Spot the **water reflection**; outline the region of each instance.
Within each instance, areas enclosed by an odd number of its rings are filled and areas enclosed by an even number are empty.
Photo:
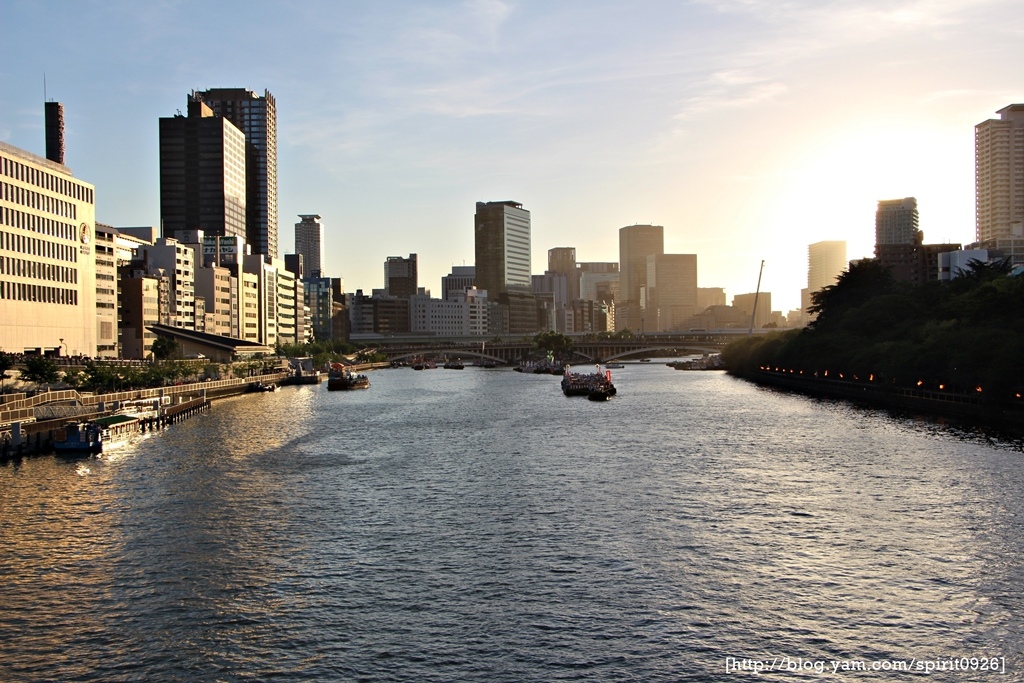
[[[305,387],[218,402],[213,410],[132,445],[116,457],[70,464],[46,457],[0,468],[0,571],[11,578],[0,585],[0,634],[14,655],[0,663],[0,678],[195,679],[217,670],[219,679],[577,680],[720,678],[726,657],[898,658],[1001,653],[1016,667],[1021,664],[1021,457],[1016,443],[992,442],[945,427],[759,389],[715,373],[683,373],[650,366],[617,371],[618,397],[604,405],[563,397],[554,378],[503,372],[376,372],[370,392],[328,392],[322,387]]]

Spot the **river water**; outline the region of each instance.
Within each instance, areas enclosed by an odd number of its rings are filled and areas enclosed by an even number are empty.
[[[560,395],[558,378],[484,369],[374,372],[369,391],[339,392],[308,386],[220,401],[208,412],[103,457],[76,461],[40,457],[0,467],[0,681],[79,681],[712,681],[754,676],[750,667],[775,666],[757,680],[904,680],[890,668],[953,658],[1003,658],[1004,680],[1024,679],[1024,539],[1024,458],[1019,444],[939,424],[761,389],[717,372],[679,372],[655,363],[615,371],[619,395],[605,404]],[[933,672],[934,681],[993,680],[992,672]],[[845,674],[832,663],[868,669]]]

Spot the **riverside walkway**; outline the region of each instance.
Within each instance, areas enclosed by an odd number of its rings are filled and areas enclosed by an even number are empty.
[[[0,459],[49,452],[55,430],[62,428],[70,419],[87,420],[111,414],[125,403],[150,399],[169,399],[170,404],[160,410],[160,417],[145,420],[144,428],[155,429],[208,409],[210,400],[244,393],[254,381],[277,384],[289,376],[290,372],[276,372],[250,377],[226,379],[103,394],[82,394],[74,390],[44,392],[31,397],[24,394],[0,395]],[[53,415],[55,406],[66,408],[63,415],[49,419],[36,419],[43,414]]]

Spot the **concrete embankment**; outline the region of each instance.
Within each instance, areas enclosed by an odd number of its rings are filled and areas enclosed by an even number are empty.
[[[279,383],[290,373],[280,372],[245,378],[236,378],[106,394],[80,394],[74,390],[42,393],[32,397],[21,395],[5,396],[0,408],[0,460],[51,452],[55,432],[71,420],[85,421],[112,414],[127,402],[159,399],[163,406],[158,417],[143,418],[141,427],[145,431],[159,429],[209,409],[210,401],[247,392],[252,382]],[[54,405],[73,406],[63,416],[42,420],[36,419],[36,413]]]
[[[760,371],[748,374],[732,373],[737,376],[762,385],[775,387],[815,397],[841,399],[868,406],[951,418],[959,421],[988,424],[1016,431],[1024,430],[1024,400],[1018,399],[1019,403],[995,402],[980,394],[966,394],[948,391],[931,391],[882,386],[863,381],[840,380],[805,376],[787,372]]]

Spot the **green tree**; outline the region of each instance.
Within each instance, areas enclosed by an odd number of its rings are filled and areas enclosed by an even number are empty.
[[[69,387],[73,389],[77,389],[83,386],[87,378],[87,377],[83,372],[76,370],[72,371],[65,371],[63,374],[62,381]]]
[[[25,361],[25,370],[21,373],[22,379],[28,381],[46,385],[56,383],[59,379],[59,374],[57,366],[52,360],[42,356],[28,356]]]
[[[3,381],[11,377],[7,372],[14,367],[15,363],[13,357],[6,353],[0,351],[0,393],[3,393]]]
[[[532,342],[535,347],[543,351],[550,352],[556,356],[564,356],[570,354],[573,348],[573,340],[568,336],[552,331],[539,333],[534,336]]]
[[[848,310],[862,305],[881,295],[889,292],[893,289],[894,283],[890,270],[876,260],[866,259],[855,264],[837,278],[837,282],[811,294],[812,304],[808,310],[817,316],[811,327],[826,327]]]
[[[180,344],[171,337],[159,336],[152,342],[152,352],[155,359],[164,360],[174,357],[179,354]]]

